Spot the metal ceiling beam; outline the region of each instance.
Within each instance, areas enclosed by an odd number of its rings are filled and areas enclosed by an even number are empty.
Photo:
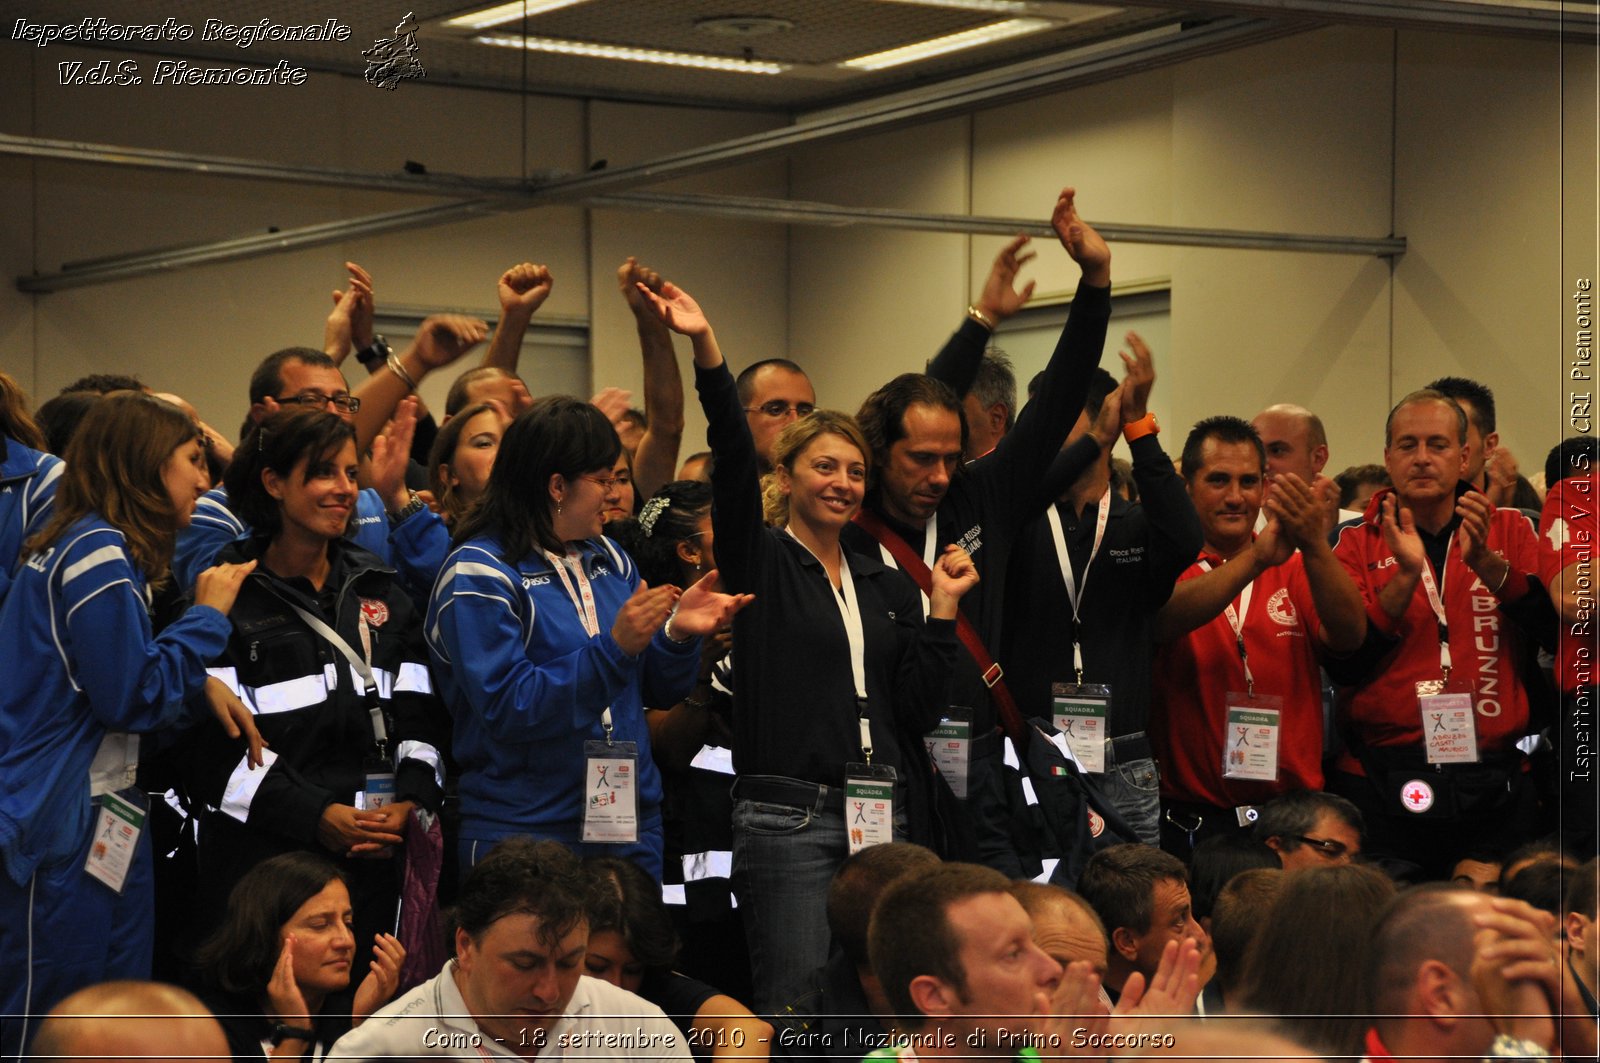
[[[592,207],[665,212],[777,223],[825,226],[859,225],[930,232],[1010,236],[1020,233],[1053,238],[1052,226],[1035,218],[1011,218],[918,212],[884,208],[849,207],[823,203],[744,197],[639,192],[597,195],[586,199],[585,204]],[[1256,231],[1135,225],[1095,221],[1095,227],[1109,242],[1384,256],[1404,254],[1407,244],[1403,237],[1354,237],[1291,234]]]
[[[779,129],[719,142],[628,166],[532,182],[513,193],[496,184],[489,196],[420,210],[380,214],[162,252],[119,257],[88,266],[19,278],[16,286],[24,292],[45,292],[138,276],[188,266],[333,243],[345,238],[446,224],[476,215],[530,208],[551,203],[580,201],[596,194],[678,178],[787,153],[801,146],[886,131],[1106,80],[1299,32],[1302,27],[1260,20],[1225,17],[1210,23],[1165,33],[1147,33],[1132,41],[1089,47],[980,74],[950,80],[915,92],[897,94],[856,107],[824,112]],[[274,180],[295,180],[290,168],[268,165],[240,170],[241,160],[224,160],[233,164],[196,172]],[[192,166],[175,153],[138,152],[121,159],[95,158],[88,161],[175,168]],[[336,184],[349,180],[348,172],[321,170],[315,183]],[[413,190],[391,176],[382,185],[392,190]]]
[[[441,196],[515,194],[526,190],[530,184],[519,179],[481,178],[450,174],[421,174],[356,171],[257,160],[23,136],[0,134],[0,154],[77,163],[120,166],[200,175]],[[560,171],[541,171],[532,181],[546,181],[566,174]]]
[[[19,289],[40,294],[195,266],[308,248],[398,227],[427,227],[505,211],[490,200],[475,200],[370,216],[362,228],[351,230],[349,222],[335,222],[283,232],[259,234],[210,243],[109,257],[69,267],[58,274],[19,278]],[[582,200],[588,207],[673,213],[771,223],[828,226],[858,225],[929,232],[1010,236],[1022,231],[1035,236],[1052,237],[1051,226],[1037,219],[958,215],[761,198],[675,193],[603,193]],[[1404,254],[1407,246],[1404,237],[1353,237],[1139,225],[1097,221],[1096,227],[1107,240],[1126,243],[1384,256]]]
[[[1169,8],[1175,6],[1208,16],[1221,14],[1261,18],[1310,20],[1319,23],[1353,23],[1415,29],[1447,29],[1538,37],[1561,36],[1590,40],[1600,38],[1600,24],[1595,5],[1565,0],[1324,0],[1122,0],[1132,5]]]

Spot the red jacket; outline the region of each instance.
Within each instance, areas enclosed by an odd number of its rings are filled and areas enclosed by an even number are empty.
[[[1487,546],[1509,560],[1512,569],[1498,593],[1489,590],[1462,559],[1462,540],[1458,534],[1449,546],[1441,595],[1447,621],[1454,678],[1471,678],[1475,695],[1479,753],[1507,750],[1528,732],[1529,699],[1516,665],[1527,648],[1527,638],[1501,608],[1537,591],[1528,576],[1539,571],[1540,549],[1533,523],[1515,508],[1499,508],[1492,514]],[[1334,550],[1362,594],[1373,631],[1399,639],[1399,644],[1382,656],[1360,684],[1340,690],[1340,723],[1354,740],[1367,746],[1422,747],[1422,731],[1415,683],[1442,678],[1437,622],[1420,580],[1405,613],[1396,621],[1378,605],[1378,594],[1399,570],[1379,524],[1380,502],[1393,491],[1385,488],[1374,496],[1361,522],[1341,529]],[[1363,775],[1356,759],[1347,753],[1340,758],[1340,769]]]
[[[1600,475],[1592,474],[1562,480],[1549,490],[1542,513],[1540,527],[1544,548],[1540,576],[1549,586],[1560,569],[1577,564],[1579,576],[1587,572],[1593,597],[1595,549],[1600,543],[1600,524],[1597,520],[1597,507],[1600,503]],[[1562,691],[1573,692],[1579,685],[1595,684],[1600,644],[1596,637],[1596,617],[1580,615],[1574,622],[1562,624],[1556,668],[1557,678]]]

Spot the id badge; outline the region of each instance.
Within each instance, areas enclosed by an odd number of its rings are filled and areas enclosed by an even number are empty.
[[[1100,774],[1105,772],[1105,746],[1112,688],[1103,684],[1055,683],[1052,687],[1052,723],[1066,741],[1074,756],[1086,772]]]
[[[358,810],[369,811],[380,809],[393,803],[395,799],[395,774],[392,766],[387,759],[375,751],[364,761],[364,788],[356,797],[355,806]]]
[[[84,870],[120,895],[132,862],[145,820],[144,812],[113,794],[107,793],[101,797],[101,808],[96,820],[94,840],[91,844]]]
[[[845,794],[845,820],[850,854],[868,847],[893,841],[895,770],[891,766],[850,763],[846,765]]]
[[[585,741],[585,788],[582,839],[584,843],[630,844],[638,842],[637,745],[630,741],[606,742],[602,740]]]
[[[1459,680],[1447,681],[1441,679],[1416,682],[1416,686],[1427,762],[1431,764],[1456,763],[1476,763],[1479,759],[1475,722],[1474,699],[1469,685]]]
[[[967,789],[972,727],[972,711],[967,708],[952,706],[935,729],[923,737],[931,758],[957,798],[965,801],[968,793]]]
[[[1224,778],[1273,782],[1279,778],[1278,754],[1281,726],[1282,697],[1266,695],[1251,696],[1242,692],[1228,692],[1226,696],[1226,722],[1224,732],[1222,773]]]

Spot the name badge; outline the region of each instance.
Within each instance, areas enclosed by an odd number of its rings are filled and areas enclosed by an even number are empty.
[[[1055,683],[1052,687],[1052,723],[1066,741],[1074,756],[1086,772],[1105,773],[1105,747],[1111,697],[1111,687],[1104,684]]]
[[[355,808],[369,811],[380,809],[393,803],[395,799],[395,776],[393,772],[379,771],[369,771],[365,778],[365,789],[356,796]]]
[[[1456,680],[1448,684],[1443,679],[1418,682],[1416,686],[1427,762],[1432,764],[1455,763],[1476,763],[1479,759],[1475,722],[1473,696],[1469,688]]]
[[[1273,782],[1279,778],[1278,752],[1281,729],[1282,698],[1275,696],[1262,695],[1252,696],[1242,692],[1229,692],[1226,696],[1226,722],[1224,730],[1222,774],[1224,778]]]
[[[584,843],[629,844],[638,842],[637,770],[638,766],[637,745],[632,742],[608,743],[602,740],[585,741],[585,785],[582,839]]]
[[[144,812],[113,794],[107,793],[100,798],[101,806],[84,870],[120,895],[133,860],[145,819]]]
[[[851,763],[846,765],[845,794],[845,821],[849,850],[852,855],[870,846],[893,842],[895,770],[888,766]]]
[[[964,800],[968,797],[968,778],[972,725],[972,713],[970,709],[953,706],[945,715],[938,726],[924,737],[929,755],[957,798]]]

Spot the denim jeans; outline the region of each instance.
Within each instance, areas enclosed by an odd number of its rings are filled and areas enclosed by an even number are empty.
[[[1140,841],[1156,847],[1160,842],[1160,818],[1159,777],[1154,759],[1146,757],[1113,764],[1108,762],[1105,774],[1096,778],[1096,782],[1108,800],[1135,830]]]
[[[507,837],[521,836],[558,841],[574,852],[580,859],[595,856],[617,857],[633,861],[659,882],[663,874],[663,828],[659,808],[640,809],[639,837],[637,842],[626,844],[584,843],[581,839],[581,825],[565,829],[535,828],[464,832],[458,840],[459,868],[463,878],[470,869],[483,860],[499,841]]]

